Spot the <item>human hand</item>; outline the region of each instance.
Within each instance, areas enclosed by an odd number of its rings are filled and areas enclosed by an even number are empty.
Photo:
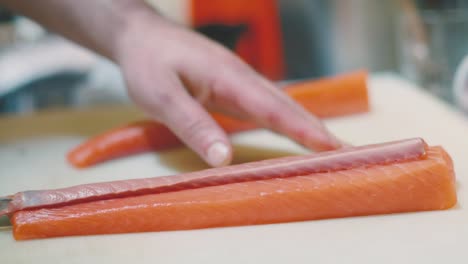
[[[319,151],[332,149],[340,147],[340,142],[328,132],[320,120],[305,110],[272,83],[261,76],[240,59],[222,46],[194,32],[166,20],[155,14],[146,14],[135,19],[124,34],[117,50],[116,62],[120,65],[126,80],[130,97],[150,116],[166,125],[187,145],[196,152],[211,166],[220,166],[228,164],[232,157],[232,150],[228,137],[207,112],[207,110],[218,111],[254,121],[264,127],[285,135],[306,147]]]
[[[341,147],[340,143],[322,124],[319,119],[306,111],[273,84],[262,77],[232,53],[220,45],[194,32],[170,22],[160,16],[142,0],[89,1],[59,0],[29,1],[25,0],[0,0],[1,4],[38,21],[50,29],[112,60],[120,65],[127,83],[129,95],[151,117],[165,124],[184,142],[212,166],[221,166],[229,163],[232,157],[232,149],[227,136],[207,112],[207,110],[219,111],[254,121],[264,127],[285,135],[306,147],[320,151]]]

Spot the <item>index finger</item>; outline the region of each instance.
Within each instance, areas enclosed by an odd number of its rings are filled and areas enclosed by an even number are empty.
[[[254,73],[252,76],[245,76],[244,81],[237,79],[237,82],[229,81],[233,88],[238,98],[238,108],[242,110],[246,115],[265,127],[285,135],[299,143],[309,148],[319,151],[336,149],[342,146],[341,142],[328,130],[321,120],[306,110],[273,84]]]

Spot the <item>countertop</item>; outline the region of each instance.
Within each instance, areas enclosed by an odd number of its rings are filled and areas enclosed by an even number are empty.
[[[371,106],[371,113],[325,120],[326,124],[337,136],[355,145],[367,144],[412,137],[422,137],[431,145],[442,145],[451,155],[455,164],[459,202],[454,208],[444,211],[425,212],[349,218],[281,224],[170,232],[155,232],[132,234],[73,237],[16,242],[12,239],[11,230],[0,230],[0,262],[7,263],[217,263],[423,263],[466,263],[468,256],[468,213],[467,204],[468,162],[468,121],[464,116],[409,82],[394,75],[381,74],[373,75],[369,81]],[[54,111],[31,116],[0,118],[0,195],[8,194],[27,189],[52,188],[97,181],[156,176],[207,168],[191,151],[182,148],[162,153],[148,153],[114,161],[87,170],[76,170],[67,164],[64,156],[67,151],[88,136],[122,123],[141,118],[142,114],[132,107],[114,107],[108,108],[67,112]],[[287,139],[264,130],[259,130],[233,136],[236,163],[301,153],[307,151]]]

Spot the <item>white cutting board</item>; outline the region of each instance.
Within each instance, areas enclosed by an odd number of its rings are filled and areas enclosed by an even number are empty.
[[[372,113],[326,121],[328,125],[338,136],[354,144],[373,143],[418,136],[425,138],[431,144],[442,144],[454,159],[458,181],[459,203],[453,210],[413,213],[256,226],[210,229],[189,231],[74,237],[17,242],[12,239],[11,230],[0,231],[0,263],[194,263],[395,263],[468,263],[468,222],[467,196],[468,170],[468,122],[462,116],[410,84],[391,75],[381,75],[372,77],[370,84]],[[183,149],[161,154],[143,154],[80,171],[69,167],[63,158],[67,150],[78,143],[82,139],[69,137],[56,137],[0,145],[0,194],[8,194],[25,189],[52,188],[97,181],[155,176],[204,168],[204,164],[189,151]],[[281,156],[305,151],[288,140],[265,131],[256,131],[234,137],[237,153],[237,162]]]

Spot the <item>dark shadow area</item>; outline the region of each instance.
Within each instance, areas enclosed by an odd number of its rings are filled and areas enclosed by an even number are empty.
[[[208,24],[196,28],[195,30],[200,33],[213,40],[223,45],[227,48],[231,50],[235,50],[238,42],[242,35],[248,31],[248,26],[245,24],[234,25],[212,24]]]

